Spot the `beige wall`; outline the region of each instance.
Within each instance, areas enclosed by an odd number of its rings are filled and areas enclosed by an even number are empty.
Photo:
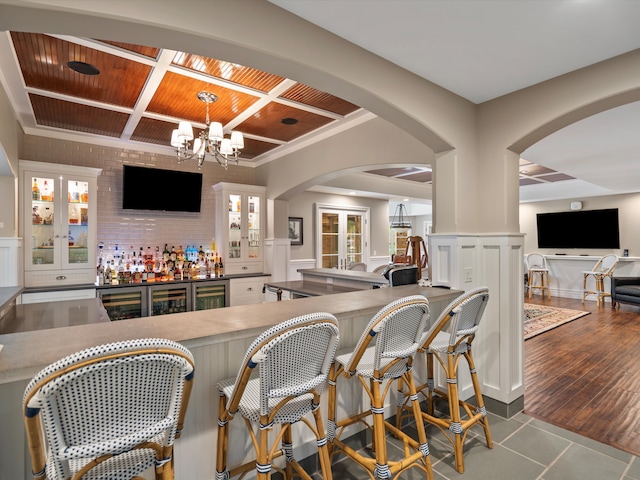
[[[213,237],[215,211],[213,185],[219,182],[254,184],[254,169],[245,167],[233,167],[226,170],[216,163],[206,162],[201,171],[203,175],[203,185],[201,213],[192,213],[122,210],[122,172],[124,164],[147,166],[173,170],[178,168],[174,157],[53,139],[26,135],[23,142],[21,154],[22,159],[27,160],[102,168],[102,173],[98,178],[98,242],[105,242],[105,252],[111,253],[116,243],[123,249],[162,246],[166,243],[177,246],[197,245],[210,246]],[[150,195],[178,196],[182,185],[139,185]],[[198,171],[196,162],[187,162],[179,166],[180,171]]]
[[[525,254],[536,251],[544,254],[565,253],[569,255],[587,254],[600,256],[612,253],[622,256],[623,250],[628,248],[630,256],[640,257],[640,223],[637,218],[640,210],[640,194],[626,194],[624,195],[614,195],[529,203],[520,205],[520,219],[521,229],[525,236]],[[601,249],[538,249],[537,238],[536,213],[564,212],[569,211],[571,201],[582,201],[582,210],[593,210],[611,208],[619,208],[620,240],[620,249],[605,250]],[[593,235],[598,235],[598,225],[593,225]]]

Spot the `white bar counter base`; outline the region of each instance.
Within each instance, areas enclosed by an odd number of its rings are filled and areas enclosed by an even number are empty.
[[[182,435],[175,443],[175,470],[177,479],[210,479],[215,477],[215,455],[217,439],[218,392],[214,384],[221,379],[235,376],[246,350],[255,337],[271,326],[302,314],[324,311],[334,314],[340,322],[340,349],[353,347],[370,319],[381,307],[396,299],[413,294],[425,295],[430,301],[431,315],[437,315],[463,291],[413,285],[390,288],[370,289],[355,292],[306,298],[292,301],[267,303],[166,315],[104,323],[0,335],[0,342],[4,347],[0,354],[0,433],[0,480],[31,479],[31,467],[26,444],[21,406],[22,397],[28,381],[42,368],[67,355],[92,346],[111,342],[148,337],[160,337],[180,342],[192,351],[196,364],[194,385]],[[232,423],[229,448],[229,464],[238,464],[251,447],[242,421]],[[363,402],[361,389],[341,392],[339,406],[353,413]],[[316,452],[315,439],[305,433],[294,440],[300,449],[295,452],[301,459]],[[390,417],[396,408],[389,404],[386,411]]]

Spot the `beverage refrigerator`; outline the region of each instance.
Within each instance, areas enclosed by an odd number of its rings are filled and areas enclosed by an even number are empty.
[[[179,283],[177,284],[158,284],[148,286],[149,298],[149,316],[188,312],[192,310],[191,303],[191,283]]]
[[[111,321],[145,317],[148,315],[146,287],[121,287],[116,289],[99,289],[97,292],[106,311]]]
[[[196,282],[192,283],[192,302],[193,310],[203,310],[217,308],[222,308],[229,305],[229,280],[220,280],[212,282]]]

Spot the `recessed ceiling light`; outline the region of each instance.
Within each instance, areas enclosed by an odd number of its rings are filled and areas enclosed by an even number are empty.
[[[356,192],[354,191],[349,192],[350,195],[356,195]]]
[[[77,72],[84,75],[98,75],[101,71],[96,67],[88,63],[77,61],[71,61],[67,63],[68,67]]]
[[[294,118],[288,117],[286,118],[281,119],[281,123],[285,124],[286,125],[293,125],[298,123],[298,120]]]

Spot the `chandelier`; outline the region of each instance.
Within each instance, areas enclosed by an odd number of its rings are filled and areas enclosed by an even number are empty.
[[[394,215],[390,224],[390,228],[395,231],[399,233],[405,233],[412,228],[412,223],[405,218],[406,214],[406,210],[404,204],[398,204],[395,211]]]
[[[243,133],[236,131],[231,132],[230,138],[225,138],[221,122],[210,122],[209,111],[209,105],[218,99],[217,95],[206,91],[202,91],[197,94],[198,99],[206,104],[206,129],[199,133],[199,137],[194,139],[193,128],[191,123],[187,121],[180,121],[177,129],[172,130],[171,145],[176,148],[178,163],[194,158],[198,158],[198,167],[201,168],[207,155],[214,157],[217,162],[227,170],[229,163],[238,164],[240,151],[244,146]],[[189,142],[193,141],[193,145]]]

